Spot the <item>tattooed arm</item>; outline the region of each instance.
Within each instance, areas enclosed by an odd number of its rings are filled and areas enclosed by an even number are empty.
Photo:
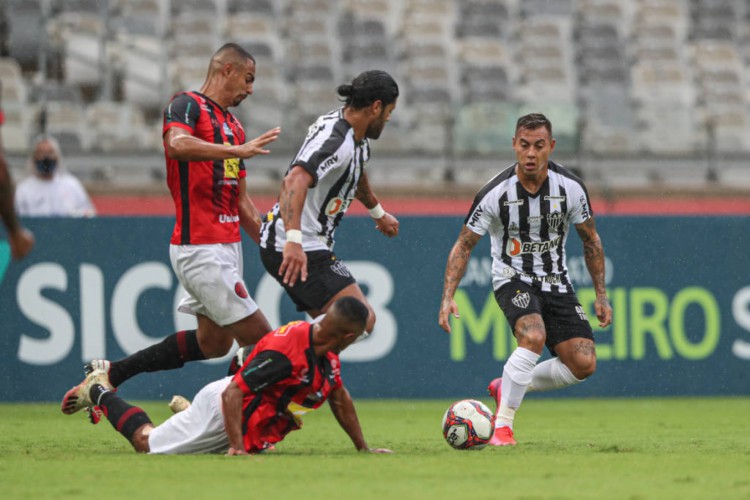
[[[481,235],[475,233],[463,225],[458,238],[449,255],[446,266],[443,291],[439,315],[439,324],[446,332],[450,333],[451,329],[448,317],[452,314],[457,318],[459,317],[457,304],[454,299],[455,292],[465,272],[472,250],[480,239]]]
[[[596,293],[595,310],[601,327],[605,327],[612,323],[612,309],[607,298],[605,283],[605,261],[603,248],[601,240],[596,230],[594,218],[592,217],[582,223],[576,225],[576,229],[583,243],[585,261]]]
[[[301,230],[301,216],[308,189],[313,183],[313,176],[300,166],[294,166],[283,180],[279,200],[279,207],[280,215],[284,223],[285,230]],[[293,286],[299,278],[304,282],[307,278],[307,258],[300,244],[286,241],[283,251],[283,260],[279,270],[279,275],[283,277],[283,283]]]
[[[369,180],[366,172],[363,172],[358,182],[357,189],[355,193],[355,198],[361,202],[368,210],[377,207],[379,203],[369,184]],[[391,214],[385,212],[378,218],[373,217],[376,223],[376,229],[388,237],[393,237],[398,235],[399,223],[397,219]]]

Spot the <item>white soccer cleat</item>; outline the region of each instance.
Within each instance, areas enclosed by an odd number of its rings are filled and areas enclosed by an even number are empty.
[[[100,370],[105,372],[109,374],[111,367],[110,361],[102,359],[95,359],[84,365],[84,370],[87,375],[91,373],[96,370]]]
[[[98,384],[109,390],[114,390],[109,381],[108,375],[105,371],[97,369],[88,374],[84,380],[78,385],[66,392],[61,404],[61,409],[64,414],[73,414],[85,408],[93,407],[96,404],[91,400],[90,393],[93,386]]]
[[[187,399],[182,396],[178,395],[174,395],[168,406],[169,406],[170,410],[175,414],[187,410],[191,406],[191,402]]]

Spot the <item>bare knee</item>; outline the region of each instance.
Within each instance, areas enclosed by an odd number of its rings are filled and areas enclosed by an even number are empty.
[[[593,356],[577,357],[574,361],[573,366],[568,366],[572,374],[579,380],[583,380],[593,375],[596,369],[596,357],[592,355]]]
[[[596,357],[595,346],[592,341],[584,340],[574,341],[572,345],[566,346],[568,348],[562,360],[574,376],[579,380],[583,380],[591,376],[596,371]]]
[[[514,333],[519,346],[539,354],[543,351],[546,339],[546,329],[542,317],[538,314],[529,314],[518,319],[515,324]]]
[[[199,329],[197,334],[199,346],[204,356],[208,359],[216,358],[224,356],[230,351],[234,339],[229,333],[221,330],[207,331],[203,331]]]

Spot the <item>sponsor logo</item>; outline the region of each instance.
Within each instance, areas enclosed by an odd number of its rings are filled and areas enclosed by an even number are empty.
[[[504,267],[501,271],[501,277],[504,278],[509,279],[515,276],[517,273],[515,269],[508,267]]]
[[[508,242],[506,249],[507,255],[516,256],[521,254],[538,253],[548,253],[553,248],[557,247],[562,242],[562,236],[558,236],[557,238],[551,240],[539,242],[522,242],[515,238],[511,238]]]
[[[348,278],[352,276],[348,269],[342,261],[335,261],[331,266],[331,270],[335,273],[343,277],[347,277]]]
[[[223,224],[224,223],[235,223],[240,221],[238,220],[240,220],[238,215],[230,215],[220,214],[219,217],[219,222]]]
[[[548,196],[544,196],[544,200],[547,201],[556,201],[563,202],[567,199],[566,198],[565,196],[556,196],[546,195]]]
[[[228,137],[233,137],[234,134],[233,133],[228,124],[229,123],[224,122],[223,125],[223,130],[224,134]]]
[[[587,315],[586,314],[582,306],[579,305],[574,308],[582,321],[588,321]]]
[[[337,154],[335,154],[329,158],[324,162],[320,165],[319,169],[321,174],[325,172],[337,164],[339,160],[339,158]]]
[[[528,292],[521,292],[517,290],[516,295],[510,300],[516,307],[524,309],[527,308],[530,302],[530,296]]]
[[[237,282],[234,287],[235,291],[235,292],[239,297],[244,299],[249,297],[249,295],[243,283],[241,282]]]
[[[540,223],[544,218],[545,217],[540,215],[538,216],[529,216],[527,219],[527,220],[529,224]]]
[[[474,212],[472,214],[471,219],[469,223],[471,225],[476,225],[483,214],[483,210],[482,207],[478,206]]]
[[[336,215],[341,212],[345,212],[349,206],[350,202],[341,198],[336,197],[329,202],[326,207],[326,214],[330,216]]]
[[[564,216],[562,212],[556,212],[547,214],[546,219],[547,217],[547,223],[550,228],[551,229],[556,232],[561,224],[563,220]]]
[[[274,336],[286,336],[289,331],[289,329],[297,325],[303,321],[293,321],[283,326],[279,328],[278,328],[274,334]]]
[[[524,204],[524,200],[522,199],[520,200],[508,200],[503,202],[504,206],[521,206]]]
[[[587,221],[590,217],[590,215],[588,209],[588,204],[586,199],[584,195],[582,195],[579,200],[582,206],[582,218]]]
[[[519,228],[517,224],[515,222],[511,222],[510,227],[509,225],[508,231],[512,233],[517,233],[519,232]]]

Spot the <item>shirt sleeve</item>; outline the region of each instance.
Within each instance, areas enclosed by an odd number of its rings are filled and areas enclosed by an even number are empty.
[[[177,126],[186,129],[192,134],[194,130],[201,113],[199,104],[193,97],[185,93],[176,95],[164,111],[164,117],[163,134],[165,134],[170,127]]]
[[[571,224],[580,224],[586,221],[593,216],[593,212],[588,194],[586,190],[583,186],[576,183],[570,191],[571,191],[568,214],[568,219]]]
[[[467,215],[464,222],[469,229],[478,235],[482,235],[486,234],[490,227],[492,221],[493,215],[492,209],[488,200],[490,197],[485,193],[481,192],[477,194]]]
[[[253,358],[250,358],[236,374],[234,380],[244,393],[258,393],[267,387],[284,379],[289,377],[292,373],[292,364],[289,358],[279,351],[269,350],[258,352]]]

